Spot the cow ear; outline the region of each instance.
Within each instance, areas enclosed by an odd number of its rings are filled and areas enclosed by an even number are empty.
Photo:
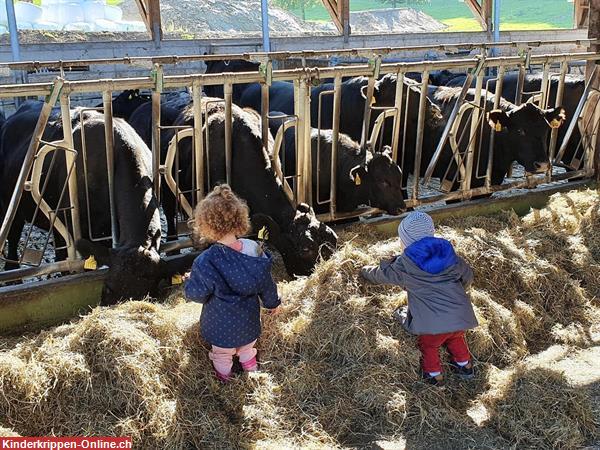
[[[257,234],[259,239],[263,241],[271,241],[278,240],[281,235],[281,231],[279,226],[270,216],[263,214],[254,214],[251,218],[253,232]]]
[[[89,241],[85,239],[81,239],[77,241],[76,246],[77,251],[82,255],[83,259],[88,260],[92,257],[99,266],[105,265],[110,266],[111,260],[111,249],[107,247]]]
[[[506,112],[498,109],[488,112],[488,123],[494,130],[498,132],[509,126],[510,122],[510,118]]]
[[[134,97],[139,97],[140,93],[139,89],[135,89],[133,93]]]
[[[361,185],[364,179],[366,178],[367,174],[367,170],[365,166],[361,165],[357,165],[350,170],[349,175],[350,180],[357,186]]]
[[[390,146],[386,145],[386,147],[385,145],[381,151],[381,155],[382,154],[391,158],[392,156],[392,150]]]
[[[566,119],[565,109],[561,107],[558,107],[550,109],[544,111],[544,115],[547,122],[551,128],[559,128],[563,123]]]
[[[189,271],[194,261],[201,252],[191,252],[183,255],[165,259],[161,259],[159,265],[159,278],[164,279],[171,280],[171,284],[178,284],[182,281],[175,275],[181,275]]]

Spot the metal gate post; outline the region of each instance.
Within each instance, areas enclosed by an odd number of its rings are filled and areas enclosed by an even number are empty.
[[[306,164],[305,160],[311,151],[310,140],[310,134],[308,137],[308,147],[307,144],[307,128],[306,123],[310,118],[307,119],[306,103],[307,89],[307,85],[303,76],[299,79],[294,80],[294,113],[297,118],[296,140],[297,158],[296,164],[298,175],[298,187],[297,191],[298,203],[310,203],[307,195],[306,180],[311,178],[311,166]],[[308,123],[310,131],[310,120]]]
[[[369,135],[371,112],[371,107],[374,91],[374,86],[380,74],[381,60],[381,56],[377,56],[374,60],[369,61],[369,65],[372,67],[373,73],[368,79],[367,90],[364,109],[363,122],[363,128],[362,128],[360,145],[361,149],[365,148]]]
[[[554,107],[558,107],[562,105],[564,94],[565,79],[569,69],[567,60],[561,63],[561,67],[555,102]],[[559,129],[557,128],[552,128],[551,132],[549,150],[549,159],[551,166],[547,174],[547,180],[550,181],[552,176],[552,167],[554,163],[557,142]]]
[[[392,140],[392,160],[398,164],[398,150],[400,131],[402,115],[402,102],[404,87],[404,72],[397,72],[396,82],[395,101],[394,106],[397,112],[395,119],[393,123]],[[407,91],[407,97],[411,93]]]
[[[426,111],[428,90],[429,70],[425,69],[422,74],[422,79],[419,106],[419,110],[416,139],[415,152],[414,174],[413,191],[412,196],[415,201],[418,200],[420,171],[422,155],[422,151],[424,136],[424,131]]]
[[[312,170],[312,161],[311,120],[311,84],[310,79],[306,76],[304,76],[301,81],[301,87],[304,93],[301,99],[304,104],[304,109],[305,119],[303,124],[304,130],[304,173],[303,183],[305,192],[306,202],[311,206],[313,206],[312,182],[315,175]]]
[[[333,115],[332,146],[331,160],[330,191],[330,216],[333,221],[335,217],[337,206],[337,193],[336,189],[337,185],[337,171],[339,132],[341,105],[341,75],[337,75],[334,79]]]
[[[194,120],[194,131],[193,142],[194,146],[195,162],[196,200],[197,203],[201,201],[204,197],[204,176],[205,172],[204,161],[204,144],[202,135],[203,121],[201,107],[202,87],[199,81],[195,80],[192,85],[193,116]]]
[[[581,116],[584,106],[587,101],[590,92],[593,86],[598,75],[599,69],[600,66],[596,66],[589,79],[586,84],[585,88],[573,118],[570,123],[558,153],[556,156],[556,160],[560,161],[567,147],[569,141],[576,126],[578,126],[580,116]]]
[[[549,96],[549,76],[550,64],[546,62],[543,66],[543,72],[541,90],[541,98],[539,108],[546,109]]]
[[[112,91],[103,91],[103,105],[105,128],[105,135],[106,153],[109,200],[111,219],[111,225],[112,247],[115,248],[119,240],[117,220],[116,219],[116,210],[114,186],[114,132],[113,123],[112,100]]]
[[[160,203],[161,199],[160,191],[161,183],[160,165],[161,155],[160,129],[161,123],[161,95],[163,88],[163,67],[159,64],[155,64],[152,73],[154,81],[154,87],[152,90],[152,161],[152,168],[154,192],[158,202]]]
[[[225,110],[225,153],[226,175],[226,183],[231,186],[232,147],[232,98],[233,90],[231,82],[226,82],[224,86]]]
[[[485,182],[485,188],[489,189],[491,186],[491,180],[493,165],[495,149],[495,140],[496,132],[493,128],[490,132],[490,139],[488,155],[488,159]],[[500,66],[498,70],[496,86],[494,98],[494,109],[498,109],[502,98],[502,93],[505,71],[505,66]],[[484,118],[485,121],[488,118]],[[485,123],[483,126],[486,127]]]
[[[477,147],[477,139],[476,139],[479,121],[479,107],[472,108],[471,121],[471,127],[469,137],[469,145],[466,153],[465,170],[465,176],[463,180],[461,188],[466,199],[470,197],[469,192],[471,185],[475,150]],[[484,70],[480,70],[477,76],[475,91],[475,97],[473,101],[476,105],[480,107],[482,101],[481,96],[484,77]],[[484,106],[487,99],[487,93],[484,102]]]
[[[70,206],[71,206],[71,216],[74,242],[67,242],[68,259],[72,260],[77,259],[77,253],[74,245],[81,237],[81,228],[79,212],[79,203],[77,179],[76,154],[68,151],[65,154],[66,170],[69,175],[68,182]],[[74,146],[69,95],[64,93],[60,96],[60,102],[64,140],[68,148],[74,150]],[[80,124],[83,133],[84,127],[84,123]],[[74,169],[70,170],[71,166]]]

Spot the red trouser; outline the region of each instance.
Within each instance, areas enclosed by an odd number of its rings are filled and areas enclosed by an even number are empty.
[[[439,353],[439,348],[445,345],[452,356],[455,362],[462,362],[470,360],[470,355],[468,347],[465,340],[465,331],[456,331],[458,332],[440,334],[420,335],[418,339],[418,346],[422,354],[422,367],[423,371],[429,373],[442,371]]]

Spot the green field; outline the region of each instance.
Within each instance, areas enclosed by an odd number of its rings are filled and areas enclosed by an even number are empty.
[[[501,30],[519,30],[573,28],[573,4],[565,0],[502,0],[501,13]],[[458,0],[430,0],[426,5],[412,6],[419,9],[449,26],[447,31],[477,31],[481,29],[466,5]],[[387,6],[375,0],[350,0],[351,11],[358,11],[384,8]],[[328,13],[322,5],[305,9],[306,19],[312,21],[330,21]],[[300,17],[302,16],[301,9],[293,9],[293,13]]]

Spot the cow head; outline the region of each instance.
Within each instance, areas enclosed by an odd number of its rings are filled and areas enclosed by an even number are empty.
[[[351,169],[349,174],[350,182],[357,186],[362,184],[366,187],[369,203],[373,207],[384,210],[391,215],[399,215],[406,207],[402,193],[402,173],[400,168],[392,159],[391,150],[389,146],[385,146],[383,152],[377,152],[367,157],[366,163],[356,166]]]
[[[337,235],[332,229],[323,223],[318,221],[312,208],[305,204],[299,204],[293,221],[286,231],[282,231],[278,224],[269,216],[257,214],[252,217],[253,227],[258,230],[264,227],[268,232],[268,241],[281,253],[287,272],[292,276],[302,276],[310,274],[319,258],[328,259],[333,253],[337,244]]]
[[[558,107],[545,110],[531,103],[527,103],[508,111],[500,110],[494,110],[489,113],[488,120],[491,127],[497,132],[497,136],[501,139],[504,147],[518,163],[522,165],[528,173],[542,173],[548,170],[550,163],[548,156],[548,134],[551,129],[560,127],[565,119],[565,111],[563,107]]]
[[[112,249],[81,239],[77,244],[77,248],[84,259],[93,256],[99,266],[108,266],[108,272],[104,283],[101,302],[102,305],[112,305],[123,299],[134,298],[142,298],[149,294],[155,295],[162,279],[170,279],[172,275],[183,272],[190,267],[195,255],[191,254],[187,258],[169,261],[161,260],[160,256],[155,248],[133,247],[124,247]]]
[[[117,96],[113,98],[112,103],[113,117],[119,117],[128,120],[133,112],[141,105],[151,100],[151,96],[140,93],[139,88],[134,90],[126,90]]]

